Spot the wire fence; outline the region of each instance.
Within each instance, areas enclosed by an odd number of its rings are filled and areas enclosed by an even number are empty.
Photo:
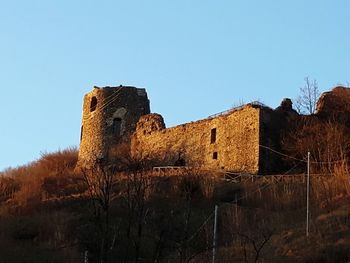
[[[256,188],[245,192],[235,199],[234,201],[228,202],[218,205],[219,210],[226,208],[234,208],[237,217],[238,210],[249,210],[253,211],[264,210],[264,207],[246,207],[239,205],[239,203],[252,197],[258,193],[265,191],[279,183],[284,183],[291,180],[296,180],[303,184],[306,183],[306,173],[302,174],[297,174],[293,173],[296,169],[305,164],[307,160],[297,158],[275,150],[267,146],[259,145],[260,147],[285,157],[298,161],[295,165],[285,172],[279,175],[273,175],[261,176],[249,174],[243,174],[231,172],[224,172],[224,179],[232,183],[236,183],[257,182]],[[213,210],[203,221],[194,232],[188,240],[189,241],[193,240],[197,236],[199,235],[202,230],[209,226],[214,227],[212,220],[216,216]],[[313,180],[322,180],[325,178],[330,178],[334,175],[331,173],[315,173],[310,175]],[[297,214],[306,209],[307,205],[303,204],[298,206]],[[310,161],[310,163],[317,164],[321,164],[325,162]],[[333,163],[344,162],[344,160],[336,160],[330,162]],[[288,229],[291,226],[287,225],[284,229]],[[305,192],[306,190],[306,186],[305,184]]]

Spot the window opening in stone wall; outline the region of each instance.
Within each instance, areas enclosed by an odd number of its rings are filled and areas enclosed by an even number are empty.
[[[83,135],[83,126],[81,126],[81,129],[80,140],[81,142]]]
[[[114,118],[113,121],[113,134],[115,134],[120,135],[121,131],[121,121],[123,121],[119,118]]]
[[[211,129],[211,144],[215,143],[216,141],[216,128],[212,128],[214,129]]]
[[[92,112],[96,110],[97,104],[97,99],[94,95],[94,97],[92,97],[90,104],[90,112]]]
[[[213,152],[213,159],[217,160],[218,158],[218,152]]]

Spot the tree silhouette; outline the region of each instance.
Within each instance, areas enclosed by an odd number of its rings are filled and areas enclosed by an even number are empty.
[[[300,88],[300,93],[296,100],[295,104],[298,112],[304,114],[313,114],[317,111],[316,110],[317,101],[320,95],[319,89],[318,88],[318,84],[316,80],[310,80],[310,78],[306,76],[304,86]]]

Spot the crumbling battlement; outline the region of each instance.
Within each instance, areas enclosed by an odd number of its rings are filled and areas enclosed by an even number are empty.
[[[138,133],[144,136],[149,135],[157,131],[160,131],[166,128],[165,125],[163,117],[159,114],[154,113],[142,116],[141,116],[137,124],[136,129],[137,133]]]

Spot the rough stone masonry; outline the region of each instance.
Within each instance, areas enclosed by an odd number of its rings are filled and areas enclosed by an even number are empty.
[[[135,131],[137,121],[142,116],[150,113],[149,101],[145,89],[140,89],[133,87],[120,86],[118,87],[103,87],[105,88],[94,87],[92,91],[88,93],[84,96],[83,109],[83,115],[82,119],[78,166],[85,166],[94,162],[99,159],[107,159],[111,150],[117,145],[128,140],[129,136]]]
[[[78,166],[88,165],[99,159],[110,160],[109,155],[112,148],[123,142],[130,145],[130,154],[136,158],[153,160],[155,164],[163,166],[179,165],[214,170],[222,170],[234,172],[256,174],[270,174],[279,172],[280,156],[262,147],[263,146],[278,150],[281,142],[281,134],[291,120],[300,116],[292,109],[292,103],[290,99],[284,99],[278,108],[272,109],[260,103],[250,103],[206,119],[180,125],[166,129],[162,115],[151,113],[146,90],[127,86],[101,88],[96,87],[84,96],[83,115]],[[349,89],[338,87],[329,92],[323,94],[319,102],[319,110],[317,114],[323,116],[331,110],[330,101],[344,105],[343,98],[350,95]],[[344,103],[349,106],[349,99]]]

